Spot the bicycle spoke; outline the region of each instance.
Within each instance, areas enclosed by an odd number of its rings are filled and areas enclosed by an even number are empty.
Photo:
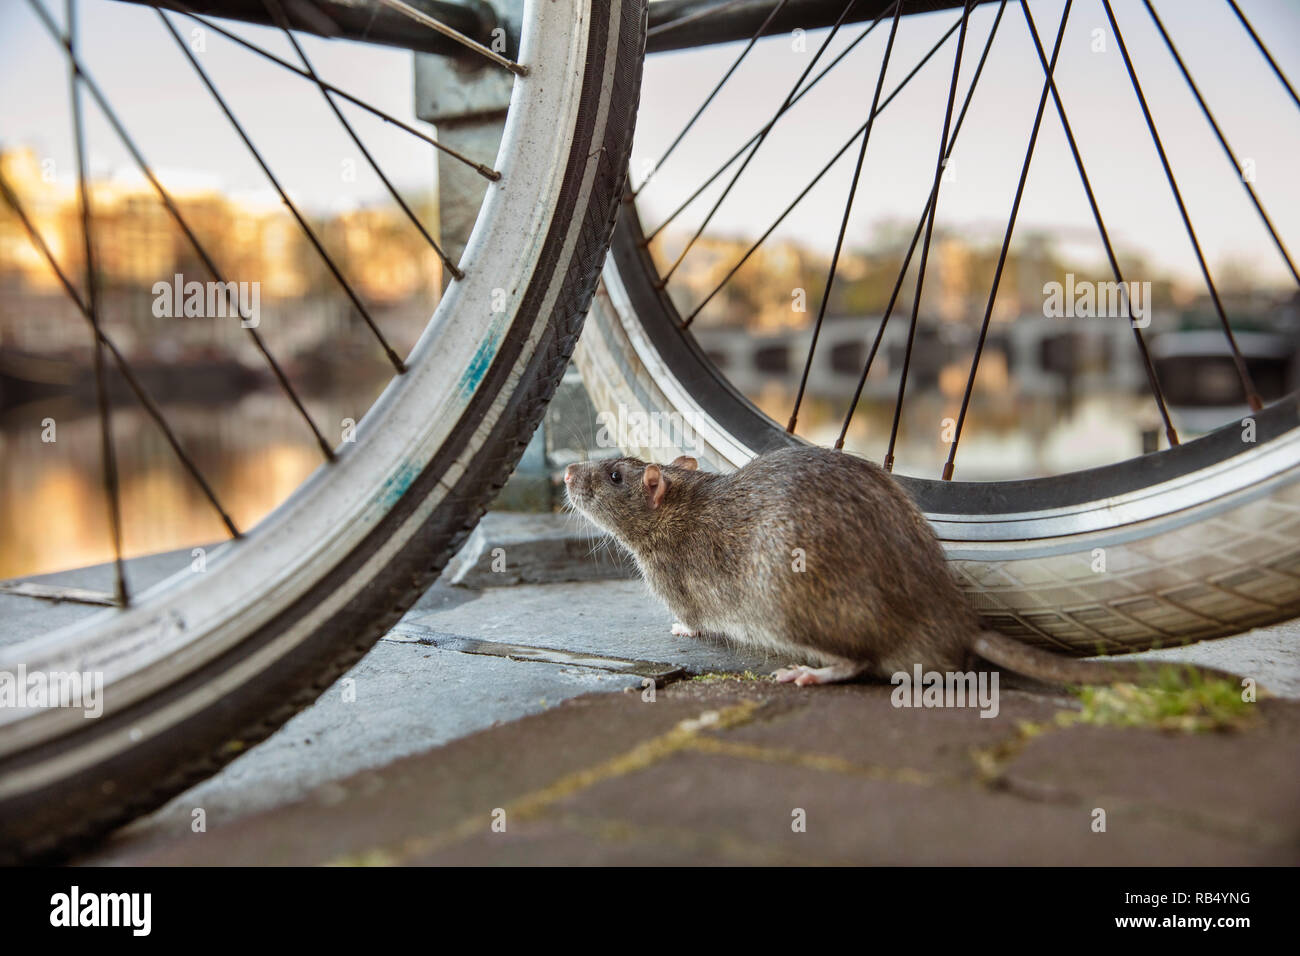
[[[894,462],[894,452],[904,398],[929,252],[937,209],[939,187],[948,157],[947,147],[950,131],[964,45],[972,0],[968,0],[964,7],[946,108],[944,124],[936,164],[933,188],[934,198],[930,204],[915,291],[913,296],[911,317],[887,454],[884,460],[884,469],[892,471]]]
[[[774,18],[789,0],[780,0],[750,39],[747,44],[678,134],[657,162],[653,164],[645,181],[632,193],[633,199],[647,185],[654,174],[669,157],[747,56]]]
[[[836,450],[843,450],[847,433],[875,358],[878,352],[888,322],[892,315],[913,256],[928,218],[929,211],[936,197],[937,184],[933,184],[919,219],[870,349],[835,445]],[[1002,0],[986,41],[949,141],[945,159],[950,158],[988,57],[1008,0]]]
[[[114,587],[116,603],[124,608],[129,602],[123,567],[119,481],[111,424],[111,411],[103,359],[103,347],[99,337],[101,325],[93,229],[93,216],[90,204],[81,102],[81,72],[76,58],[77,36],[76,0],[66,0],[65,9],[67,32],[62,38],[69,61],[69,86],[78,176],[78,188],[85,260],[86,301],[93,334],[93,369],[100,430],[102,477],[114,555]]]
[[[660,289],[664,287],[706,228],[761,147],[773,128],[773,124],[769,124],[760,134],[753,148],[745,158],[690,239],[684,246],[676,259],[662,276],[657,284]],[[792,103],[789,95],[778,111],[778,115],[784,113]],[[901,8],[902,0],[895,0],[895,9]],[[883,12],[872,24],[879,23],[883,17]],[[875,118],[873,113],[868,122]]]
[[[1143,0],[1145,7],[1153,20],[1206,118],[1251,200],[1292,275],[1300,284],[1300,275],[1288,251],[1249,181],[1241,173],[1241,166],[1183,61],[1170,36],[1149,0]]]
[[[792,86],[783,104],[769,119],[766,124],[753,134],[681,204],[654,230],[641,243],[646,246],[668,225],[701,195],[714,181],[752,145],[756,142],[789,110],[874,30],[884,15],[878,17],[853,40],[804,88],[799,88],[837,33],[851,9],[859,0],[848,0],[838,19],[812,58],[809,64]]]
[[[692,13],[671,21],[647,29],[647,38],[653,37],[706,17],[716,14],[745,1],[746,0],[721,0],[723,1],[710,8]]]
[[[227,283],[218,267],[146,160],[98,85],[78,61],[77,65],[84,85],[91,93],[97,104],[145,177],[151,184],[168,212],[215,281],[221,283],[234,314],[238,314],[243,319],[249,318],[240,307],[232,283]],[[319,430],[279,364],[271,354],[260,334],[252,326],[244,326],[283,390],[309,429],[326,460],[333,460],[333,450]],[[51,35],[61,42],[57,26],[36,0],[29,0],[29,4],[36,12]]]
[[[438,20],[400,0],[378,0],[384,5],[459,43],[468,49],[480,55],[520,76],[527,75],[527,68],[499,54]]]
[[[1028,4],[1021,3],[1021,9],[1025,16],[1040,64],[1048,80],[1054,104],[1078,171],[1113,273],[1120,290],[1127,290],[1118,261],[1103,220],[1057,87],[1051,74]],[[1126,316],[1130,322],[1153,396],[1165,426],[1166,437],[1172,447],[1179,444],[1177,433],[1172,423],[1161,387],[1142,332],[1133,322],[1126,292],[1123,297]]]
[[[756,242],[752,244],[722,280],[681,324],[681,329],[688,328],[702,310],[718,293],[789,214],[802,200],[866,129],[864,122],[848,139],[760,237]],[[952,26],[922,58],[879,106],[873,115],[877,115],[883,111],[960,25],[960,21]]]
[[[396,371],[400,374],[405,372],[405,365],[387,341],[357,294],[275,176],[185,41],[162,10],[157,10],[158,16],[234,128],[285,204],[305,235],[370,329]]]
[[[1173,172],[1137,76],[1126,45],[1109,0],[1101,0],[1118,44],[1132,86],[1137,98],[1171,190],[1232,354],[1234,364],[1249,406],[1254,411],[1261,410],[1262,404],[1234,336],[1223,305],[1207,264]]]
[[[1300,107],[1300,96],[1286,77],[1273,57],[1234,0],[1227,1],[1263,56],[1298,107]]]
[[[942,480],[951,480],[955,465],[955,458],[972,394],[978,366],[986,340],[992,314],[1028,176],[1050,90],[1049,84],[1045,80],[1042,90],[1006,229],[981,325],[950,447],[942,474]],[[1054,74],[1073,0],[1066,0],[1053,51],[1048,67],[1049,76]]]
[[[269,13],[275,19],[321,92],[325,100],[352,141],[391,196],[455,279],[464,279],[464,274],[426,230],[423,224],[390,181],[347,120],[320,79],[309,59],[289,27],[288,21],[278,0],[263,0]]]
[[[138,380],[126,359],[106,332],[95,324],[92,312],[71,282],[4,177],[0,173],[0,194],[14,211],[36,248],[51,268],[73,302],[91,326],[97,338],[109,352],[123,377],[146,411],[159,427],[181,464],[194,479],[216,511],[232,537],[240,537],[241,533],[218,500],[213,490],[183,447],[165,419],[161,409]]]
[[[501,177],[500,172],[470,158],[416,128],[326,81],[318,80],[318,84],[326,90],[423,141],[471,168],[490,181],[498,181]],[[178,0],[163,0],[161,5],[185,16],[197,23],[277,65],[308,80],[314,79],[307,71],[291,63],[196,13]]]
[[[791,415],[786,429],[787,433],[793,434],[796,426],[798,413],[806,388],[808,378],[832,289],[838,263],[874,122],[902,11],[901,2],[895,4],[893,20],[875,87],[866,128],[863,135],[836,242],[811,339],[810,346]]]

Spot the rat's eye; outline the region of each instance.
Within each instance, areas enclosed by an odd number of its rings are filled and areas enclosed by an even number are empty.
[[[617,484],[621,483],[622,477],[621,472],[617,469],[615,469],[610,471],[610,478],[613,483]]]

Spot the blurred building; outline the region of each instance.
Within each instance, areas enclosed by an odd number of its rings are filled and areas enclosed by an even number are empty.
[[[115,178],[95,181],[90,186],[102,315],[107,329],[130,360],[180,363],[210,361],[217,355],[261,369],[262,363],[236,319],[217,317],[160,317],[154,314],[155,283],[208,281],[213,278],[148,181]],[[331,343],[345,344],[356,335],[369,335],[341,289],[285,207],[260,205],[225,197],[214,185],[163,182],[170,196],[228,282],[258,283],[262,333],[283,360],[328,349]],[[385,316],[384,330],[397,347],[408,348],[426,325],[441,288],[441,263],[414,227],[397,207],[378,207],[310,219],[313,229],[376,318]],[[91,342],[86,324],[12,210],[0,205],[0,349],[12,361],[14,354],[82,359]],[[0,153],[0,169],[64,271],[79,289],[84,288],[84,251],[78,189],[47,175],[38,156],[29,148]]]

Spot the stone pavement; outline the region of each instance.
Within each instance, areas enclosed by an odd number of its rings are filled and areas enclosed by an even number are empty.
[[[351,673],[357,700],[348,702],[337,685],[268,740],[78,861],[85,863],[901,863],[1296,864],[1300,855],[1300,702],[1262,700],[1249,730],[1200,734],[1056,724],[1056,714],[1079,708],[1075,698],[1003,683],[999,716],[982,719],[974,709],[895,709],[887,686],[860,685],[802,689],[751,678],[781,663],[669,634],[670,615],[635,581],[607,563],[596,580],[469,589],[439,582]],[[1256,674],[1273,692],[1300,697],[1300,626],[1295,623],[1153,656],[1230,666]],[[30,598],[0,596],[7,627],[0,641],[30,634],[44,615]],[[137,588],[188,564],[188,551],[131,562]],[[103,589],[108,569],[92,568],[51,577],[60,583]],[[467,558],[458,565],[469,581],[488,582]],[[54,610],[66,619],[95,609],[64,604]],[[193,810],[202,807],[207,832],[192,832]],[[1093,832],[1098,809],[1105,811],[1106,832]],[[573,558],[574,543],[559,535],[559,546]]]
[[[1029,738],[1019,729],[1022,722],[1048,723],[1067,702],[1018,691],[1003,692],[1001,714],[986,720],[972,710],[902,710],[891,707],[888,687],[864,686],[803,689],[761,681],[712,680],[675,682],[647,701],[642,693],[594,694],[323,786],[300,802],[213,826],[207,833],[183,833],[119,848],[111,862],[135,864],[851,864],[960,864],[1293,865],[1300,861],[1300,733],[1300,704],[1262,701],[1257,727],[1241,734],[1170,734],[1150,730],[1054,729]],[[1093,832],[1098,808],[1105,811],[1105,832]]]

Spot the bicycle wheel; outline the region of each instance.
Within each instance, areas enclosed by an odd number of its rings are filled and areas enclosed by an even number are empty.
[[[1238,390],[1221,428],[1193,441],[1126,461],[1045,477],[974,482],[952,480],[953,441],[944,478],[898,476],[934,524],[964,589],[990,626],[1037,646],[1075,655],[1127,653],[1223,636],[1300,616],[1300,393],[1289,394],[1256,411],[1248,410]],[[673,283],[686,252],[675,257],[652,242],[664,227],[644,230],[638,204],[644,182],[629,193],[576,362],[598,411],[625,452],[658,461],[693,454],[707,467],[728,471],[767,450],[807,440],[765,413],[718,365],[716,352],[691,322],[740,266],[699,289]],[[740,63],[758,38],[781,29],[784,4],[773,3],[733,17],[685,19],[699,4],[675,4],[666,22],[652,23],[651,48],[683,47],[752,35],[735,63]],[[913,12],[963,4],[795,4],[803,8],[800,28],[833,27],[824,43],[847,22],[869,20],[884,31]],[[736,183],[735,161],[753,157],[772,128],[836,63],[808,36],[811,62],[774,115],[704,184]],[[1055,20],[1047,22],[1028,83],[1041,96],[1038,116],[1059,105],[1048,59]],[[809,318],[796,347],[808,349],[803,385],[842,371],[812,360],[822,323]],[[931,51],[956,45],[958,64],[972,4],[939,16],[949,29]],[[982,6],[992,23],[985,58],[997,29],[1025,28],[1017,3]],[[944,133],[939,155],[946,160],[966,111],[955,114],[956,70],[950,61],[933,69],[954,69]],[[941,159],[912,242],[915,251],[943,182]],[[890,311],[880,322],[864,320],[861,354],[875,354]],[[908,367],[890,368],[886,392],[901,405]],[[852,368],[857,384],[839,440],[843,439],[868,371]],[[968,39],[963,69],[968,76],[981,52],[976,39]],[[660,162],[645,165],[654,174],[682,140],[680,135],[667,150],[655,143]],[[888,309],[892,310],[908,267],[905,259]],[[715,276],[734,264],[710,251],[716,266]],[[868,118],[883,111],[879,84]],[[914,306],[906,354],[910,358],[917,317]],[[969,83],[973,94],[985,61],[981,57]],[[701,196],[703,187],[678,206],[674,216]],[[965,398],[975,377],[976,350]]]
[[[606,253],[623,181],[637,102],[647,12],[641,0],[536,2],[526,5],[516,71],[496,172],[453,282],[400,373],[358,425],[355,438],[258,526],[210,554],[204,575],[181,573],[118,608],[0,651],[0,673],[102,672],[104,714],[94,721],[71,709],[7,708],[0,710],[0,860],[30,859],[66,850],[160,804],[274,730],[356,661],[429,585],[511,473],[567,364]]]

